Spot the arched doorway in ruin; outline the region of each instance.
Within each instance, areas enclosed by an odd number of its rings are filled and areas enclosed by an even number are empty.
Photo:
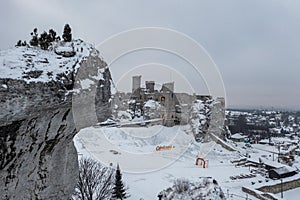
[[[200,156],[199,155],[196,159],[196,165],[202,166],[204,168],[208,168],[208,160],[207,160]]]

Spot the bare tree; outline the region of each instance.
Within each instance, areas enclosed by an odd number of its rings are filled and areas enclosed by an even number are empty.
[[[74,200],[97,200],[110,199],[112,194],[112,189],[114,185],[114,170],[110,168],[102,166],[101,164],[90,158],[83,158],[79,162],[79,179],[74,192],[73,197]]]
[[[182,193],[188,191],[190,187],[190,183],[188,179],[180,178],[182,179],[178,179],[174,180],[174,184],[173,188],[174,187],[176,192],[178,193]]]

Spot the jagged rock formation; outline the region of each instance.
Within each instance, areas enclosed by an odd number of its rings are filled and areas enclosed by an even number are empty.
[[[211,133],[220,137],[223,132],[224,127],[225,115],[225,99],[223,98],[217,98],[212,102],[211,106],[210,117],[210,122],[208,131]]]
[[[224,98],[220,98],[212,99],[210,96],[209,98],[205,98],[201,100],[197,100],[192,107],[191,112],[190,118],[190,122],[195,139],[198,142],[206,142],[211,140],[211,139],[208,133],[212,133],[217,136],[221,135],[223,131],[224,122],[225,118],[225,102]]]
[[[80,40],[76,40],[69,43],[55,43],[48,52],[35,47],[18,47],[0,52],[0,171],[0,199],[69,199],[74,189],[78,172],[78,164],[77,153],[72,140],[78,129],[74,121],[72,106],[72,94],[88,93],[93,85],[103,95],[94,100],[96,110],[106,114],[97,113],[98,119],[105,120],[109,115],[109,106],[111,77],[105,62],[99,58],[98,52],[90,45]],[[83,80],[75,77],[80,68],[86,68],[82,72],[86,73]],[[63,52],[69,56],[58,54],[54,52]],[[76,90],[73,88],[77,84]]]

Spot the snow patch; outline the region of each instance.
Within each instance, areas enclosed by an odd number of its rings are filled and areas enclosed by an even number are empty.
[[[9,87],[5,84],[2,84],[1,86],[6,89]]]
[[[81,88],[84,89],[89,89],[91,85],[94,85],[95,83],[95,82],[89,79],[83,79],[85,80],[80,80]]]

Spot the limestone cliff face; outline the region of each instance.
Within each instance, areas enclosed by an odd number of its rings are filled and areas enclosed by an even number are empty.
[[[96,100],[97,115],[100,120],[105,120],[109,115],[109,106],[111,77],[105,62],[99,58],[98,52],[91,46],[80,40],[76,40],[68,44],[60,43],[53,45],[52,50],[46,51],[30,47],[21,47],[0,51],[0,173],[0,199],[69,199],[74,189],[78,172],[78,164],[77,153],[72,140],[78,129],[74,121],[72,105],[72,97],[74,93],[80,94],[94,85],[103,95]],[[75,81],[81,81],[75,77],[80,68],[85,68],[85,81],[74,90]],[[95,72],[89,80],[89,73]],[[105,114],[101,115],[102,110],[106,110]]]
[[[217,98],[212,102],[211,107],[210,120],[209,120],[210,122],[208,130],[208,132],[213,134],[219,137],[221,137],[223,132],[225,117],[225,99],[223,98]]]
[[[192,107],[191,112],[190,118],[190,122],[195,139],[198,142],[206,142],[211,140],[211,139],[208,133],[211,133],[217,136],[219,136],[222,134],[225,117],[225,102],[224,98],[218,98],[214,99],[210,98],[205,98],[201,100],[197,100]]]

